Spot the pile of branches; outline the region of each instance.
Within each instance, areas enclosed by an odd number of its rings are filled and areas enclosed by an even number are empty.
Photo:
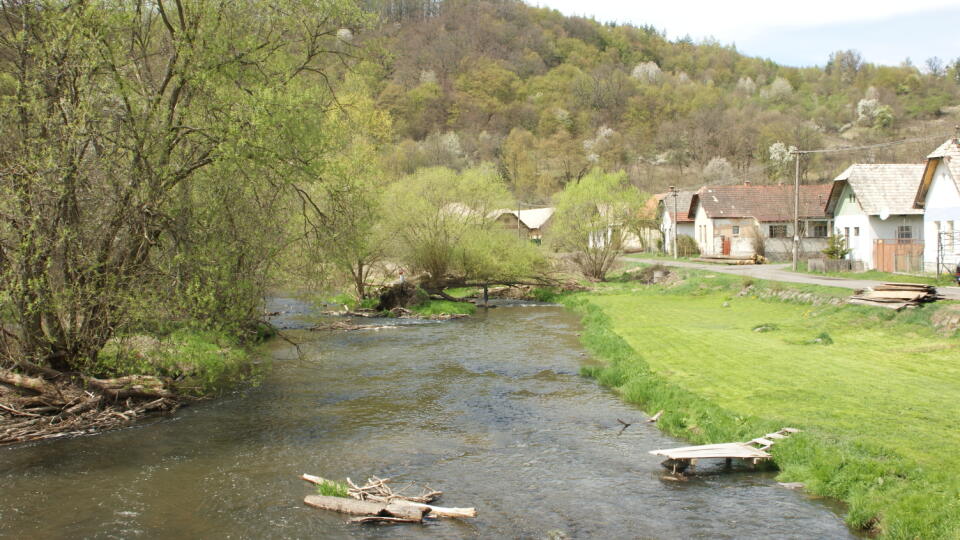
[[[178,396],[166,387],[165,383],[157,377],[137,375],[108,379],[100,379],[76,373],[69,374],[33,365],[32,376],[0,367],[0,445],[12,444],[77,435],[122,427],[151,412],[171,412],[179,406]]]
[[[360,486],[347,478],[347,497],[316,495],[307,496],[303,501],[307,505],[315,508],[362,516],[349,520],[353,523],[421,523],[424,519],[445,517],[450,518],[472,518],[477,516],[476,508],[452,508],[429,505],[441,496],[442,492],[427,488],[421,489],[410,483],[396,490],[389,487],[390,479],[382,479],[374,476],[368,479],[364,485]],[[313,475],[303,474],[302,479],[315,485],[332,484],[336,483]],[[411,493],[415,488],[419,493]]]

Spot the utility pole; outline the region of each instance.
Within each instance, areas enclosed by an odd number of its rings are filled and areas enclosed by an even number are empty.
[[[794,226],[793,249],[793,259],[792,268],[795,273],[798,269],[798,265],[800,241],[799,220],[800,183],[799,182],[800,160],[800,150],[794,150],[795,160],[795,177],[794,210]]]
[[[678,259],[677,238],[677,223],[679,218],[678,213],[678,192],[674,186],[670,186],[670,191],[674,201],[674,212],[672,222],[672,237],[673,254],[675,259]]]

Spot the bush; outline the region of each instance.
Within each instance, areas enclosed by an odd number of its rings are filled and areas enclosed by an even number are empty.
[[[677,251],[679,256],[685,257],[696,256],[700,254],[699,247],[696,241],[690,235],[677,235]]]

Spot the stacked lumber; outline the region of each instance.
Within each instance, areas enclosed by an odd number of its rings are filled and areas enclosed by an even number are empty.
[[[342,497],[318,495],[307,496],[304,500],[305,505],[316,508],[361,516],[350,520],[354,523],[420,523],[426,518],[472,518],[477,516],[476,508],[453,508],[436,506],[429,504],[441,496],[442,492],[429,489],[425,489],[416,494],[406,492],[415,485],[409,484],[397,490],[390,488],[390,479],[382,479],[374,476],[361,486],[356,484],[347,478],[349,497]],[[300,478],[312,484],[320,485],[330,481],[313,475],[303,474]]]
[[[944,298],[937,293],[936,288],[930,285],[911,283],[886,283],[866,290],[859,290],[847,301],[853,304],[877,306],[898,311],[910,307],[915,307],[922,303],[931,302]]]

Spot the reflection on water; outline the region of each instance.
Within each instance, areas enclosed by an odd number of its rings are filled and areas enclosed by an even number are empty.
[[[839,517],[826,505],[777,486],[770,474],[746,472],[707,474],[684,483],[662,481],[658,460],[646,450],[679,444],[643,422],[618,435],[617,418],[640,419],[644,414],[577,374],[582,357],[576,317],[557,307],[499,307],[467,320],[428,324],[409,324],[390,330],[320,334],[295,329],[306,307],[291,299],[278,299],[270,311],[285,311],[279,320],[302,345],[302,360],[288,343],[277,340],[264,349],[274,364],[262,385],[225,398],[183,409],[177,416],[95,436],[0,450],[0,536],[27,538],[367,538],[545,538],[551,530],[574,538],[839,538],[851,536]],[[344,516],[303,507],[302,500],[312,489],[297,477],[305,472],[331,478],[378,476],[425,483],[446,493],[439,504],[477,507],[481,516],[471,521],[446,520],[422,526],[349,526]]]

